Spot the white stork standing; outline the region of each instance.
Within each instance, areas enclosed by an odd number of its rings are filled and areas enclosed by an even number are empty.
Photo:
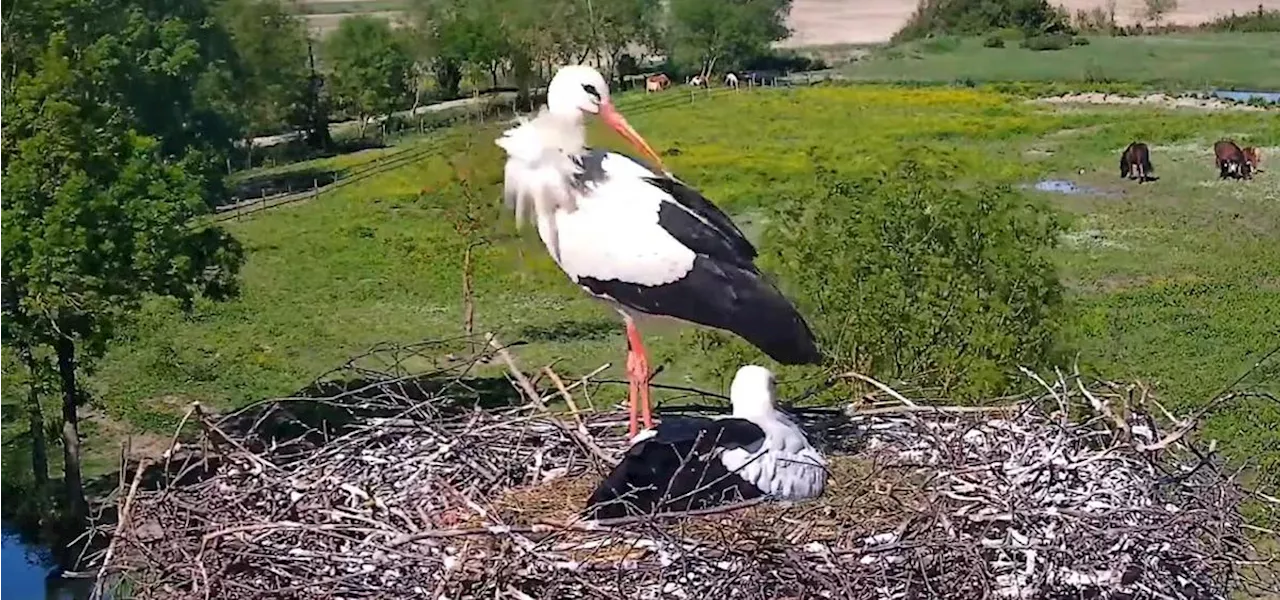
[[[593,68],[579,65],[560,68],[549,85],[546,109],[503,134],[496,143],[507,151],[504,197],[516,210],[518,225],[532,210],[540,236],[554,260],[571,279],[589,293],[612,304],[622,315],[627,327],[630,436],[638,434],[637,410],[642,411],[645,428],[652,428],[648,357],[635,323],[637,314],[666,316],[736,333],[782,364],[819,364],[822,359],[811,330],[793,305],[761,275],[752,262],[758,252],[723,212],[691,187],[626,155],[585,147],[585,116],[598,116],[662,169],[662,160],[614,108],[605,79]]]
[[[809,444],[802,430],[774,406],[775,384],[773,374],[763,367],[750,365],[740,368],[731,386],[732,416],[720,418],[666,417],[659,426],[636,437],[623,460],[588,498],[585,516],[593,520],[661,512],[693,510],[762,496],[785,501],[797,501],[819,497],[825,489],[827,474],[825,458]]]

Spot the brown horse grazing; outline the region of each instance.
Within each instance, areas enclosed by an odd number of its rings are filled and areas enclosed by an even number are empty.
[[[1155,179],[1151,176],[1154,172],[1150,159],[1148,145],[1135,141],[1130,144],[1123,152],[1120,159],[1120,176],[1130,179],[1137,179],[1139,183]]]
[[[1230,177],[1251,179],[1251,167],[1240,147],[1231,140],[1221,140],[1214,145],[1215,162],[1220,170],[1220,178]]]
[[[1250,146],[1242,149],[1245,160],[1249,165],[1252,172],[1262,172],[1260,165],[1262,161],[1262,153],[1260,148]]]
[[[657,92],[661,91],[671,85],[671,82],[668,76],[662,73],[646,77],[646,93]]]

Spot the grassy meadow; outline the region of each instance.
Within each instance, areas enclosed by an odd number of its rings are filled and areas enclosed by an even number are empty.
[[[1088,44],[1055,51],[1034,51],[1021,48],[1017,39],[1006,40],[1004,48],[984,48],[982,38],[941,37],[880,49],[842,68],[842,74],[856,80],[901,81],[1042,81],[1090,83],[1131,82],[1200,90],[1216,86],[1268,90],[1280,89],[1280,33],[1203,33],[1194,34],[1124,37],[1090,36]]]

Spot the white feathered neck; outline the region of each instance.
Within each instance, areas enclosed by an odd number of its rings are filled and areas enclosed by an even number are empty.
[[[508,155],[504,178],[504,195],[507,205],[514,209],[518,229],[532,211],[538,223],[539,232],[555,260],[559,261],[559,246],[554,214],[558,210],[576,211],[576,191],[573,186],[574,178],[582,172],[582,168],[573,158],[586,152],[584,123],[581,113],[566,114],[554,113],[544,107],[534,118],[522,117],[516,126],[507,130],[496,140],[496,144],[504,149]]]

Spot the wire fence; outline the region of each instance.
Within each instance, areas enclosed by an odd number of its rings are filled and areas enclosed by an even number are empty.
[[[211,221],[217,223],[241,219],[260,212],[318,197],[327,192],[334,191],[425,158],[440,154],[454,133],[446,131],[423,142],[410,145],[401,150],[391,152],[352,168],[335,172],[332,181],[315,178],[309,188],[268,195],[264,191],[261,196],[217,207]],[[618,103],[619,109],[631,115],[641,115],[708,100],[728,94],[749,91],[764,87],[789,86],[799,83],[807,85],[818,83],[826,79],[806,78],[798,81],[794,77],[773,79],[774,86],[761,85],[751,80],[742,81],[738,87],[675,86],[659,92],[645,93],[635,92],[624,95]],[[469,106],[469,113],[465,120],[472,124],[492,123],[511,119],[519,113],[516,99],[509,102],[482,102]]]

